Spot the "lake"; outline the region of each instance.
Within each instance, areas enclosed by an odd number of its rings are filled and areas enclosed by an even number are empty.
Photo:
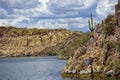
[[[52,56],[54,57],[33,57],[25,58],[27,57],[21,58],[10,58],[0,59],[0,80],[120,80],[117,78],[113,78],[115,79],[109,78],[83,78],[67,77],[62,78],[61,75],[62,68],[66,65],[66,60],[58,60],[56,56]]]

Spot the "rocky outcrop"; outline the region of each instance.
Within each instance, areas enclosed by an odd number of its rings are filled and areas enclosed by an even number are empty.
[[[99,25],[99,29],[97,30],[101,30],[102,28],[101,34],[100,32],[98,33],[97,31],[95,32],[93,37],[86,43],[86,46],[84,46],[77,50],[73,57],[70,58],[67,63],[66,66],[63,70],[63,75],[67,73],[72,74],[96,74],[99,73],[97,74],[113,75],[111,74],[119,75],[120,73],[120,59],[119,48],[118,48],[120,43],[118,42],[119,40],[118,38],[120,34],[120,28],[114,25],[109,26],[110,27],[106,26],[109,28],[106,28],[107,35],[104,40],[103,32],[102,32],[103,30],[102,25]],[[87,51],[84,51],[83,53],[84,48]],[[111,28],[111,26],[115,27],[113,28]],[[110,20],[110,24],[111,24],[111,20],[109,19]],[[73,72],[73,71],[77,71],[74,73]],[[114,31],[114,35],[113,33],[112,31]],[[106,25],[109,24],[108,22]],[[82,48],[83,50],[81,50]],[[113,18],[112,19],[113,21]]]
[[[59,59],[69,59],[72,55],[73,57],[74,53],[79,46],[83,46],[89,39],[89,33],[85,33],[77,31],[72,31],[64,29],[56,29],[52,30],[40,29],[42,30],[36,29],[29,29],[23,28],[5,27],[0,27],[0,31],[1,36],[0,41],[0,57],[10,57],[33,56],[50,56],[57,55]]]
[[[90,38],[89,33],[85,33],[75,32],[73,34],[66,39],[65,39],[64,43],[59,45],[60,49],[58,50],[60,50],[58,54],[58,58],[61,59],[68,59],[72,56],[73,56],[79,46],[79,49],[82,49],[81,46],[84,46],[89,39]],[[85,51],[84,49],[83,51]]]
[[[58,50],[55,50],[56,45],[61,43],[67,38],[73,34],[73,32],[68,30],[63,29],[53,30],[45,30],[48,31],[47,34],[42,34],[44,33],[38,34],[34,34],[36,35],[31,34],[30,36],[30,32],[28,33],[24,33],[24,34],[22,37],[20,32],[19,35],[20,35],[19,37],[16,32],[20,30],[16,28],[14,28],[12,27],[10,34],[6,33],[8,32],[4,33],[1,32],[1,34],[3,34],[0,39],[0,57],[12,57],[27,56],[40,56],[55,55],[58,53]],[[3,27],[1,28],[0,29],[1,30],[7,31],[5,30],[9,28],[5,28]],[[24,30],[23,28],[22,30]],[[14,36],[16,35],[18,36]],[[50,51],[52,52],[49,52]]]
[[[68,59],[72,56],[73,56],[78,47],[81,46],[85,45],[85,44],[89,39],[89,33],[85,33],[77,31],[71,31],[64,29],[57,29],[51,30],[41,29],[37,29],[33,28],[33,29],[20,28],[10,27],[0,27],[0,31],[1,36],[0,41],[0,57],[13,57],[30,56],[50,56],[57,55],[59,59]]]

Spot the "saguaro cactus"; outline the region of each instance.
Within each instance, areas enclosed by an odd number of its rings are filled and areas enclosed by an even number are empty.
[[[107,54],[108,50],[108,42],[106,40],[106,34],[103,30],[102,35],[102,48],[103,60],[103,65],[107,64],[106,63],[107,58],[108,58]]]
[[[103,65],[107,64],[106,63],[107,57],[108,59],[108,53],[107,55],[108,51],[108,44],[107,39],[106,41],[107,35],[106,26],[103,20],[102,21],[102,35],[101,36],[102,40],[102,44],[101,49],[102,47],[103,60]]]
[[[92,32],[92,36],[93,36],[96,25],[96,21],[95,23],[94,21],[91,13],[90,19],[88,19],[89,30]]]
[[[92,33],[94,31],[96,26],[96,22],[93,21],[92,15],[91,13],[90,19],[88,21],[89,27],[89,29]]]
[[[108,54],[108,43],[106,43],[108,42],[104,43],[102,50],[103,56],[103,65],[107,64],[106,63],[106,61],[108,57],[107,52]]]
[[[118,46],[118,50],[119,60],[120,58],[120,35],[119,35],[117,40]]]

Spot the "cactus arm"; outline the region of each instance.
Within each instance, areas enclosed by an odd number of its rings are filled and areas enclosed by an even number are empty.
[[[94,26],[93,22],[92,13],[91,15],[91,30],[93,31],[94,30],[93,26]]]
[[[119,35],[117,40],[118,46],[118,50],[119,60],[120,58],[120,37]]]
[[[89,18],[88,20],[88,24],[90,32],[91,30],[91,22]]]
[[[96,28],[96,22],[94,22],[94,31]]]

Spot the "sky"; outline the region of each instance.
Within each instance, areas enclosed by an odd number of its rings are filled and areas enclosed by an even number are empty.
[[[100,23],[102,19],[106,18],[108,14],[114,14],[115,12],[115,4],[117,4],[118,0],[0,0],[0,25],[3,26],[12,26],[20,28],[28,27],[26,28],[39,28],[52,29],[63,28],[71,30],[84,31],[88,31],[88,19],[89,19],[91,12],[93,15],[94,21],[98,23]]]

